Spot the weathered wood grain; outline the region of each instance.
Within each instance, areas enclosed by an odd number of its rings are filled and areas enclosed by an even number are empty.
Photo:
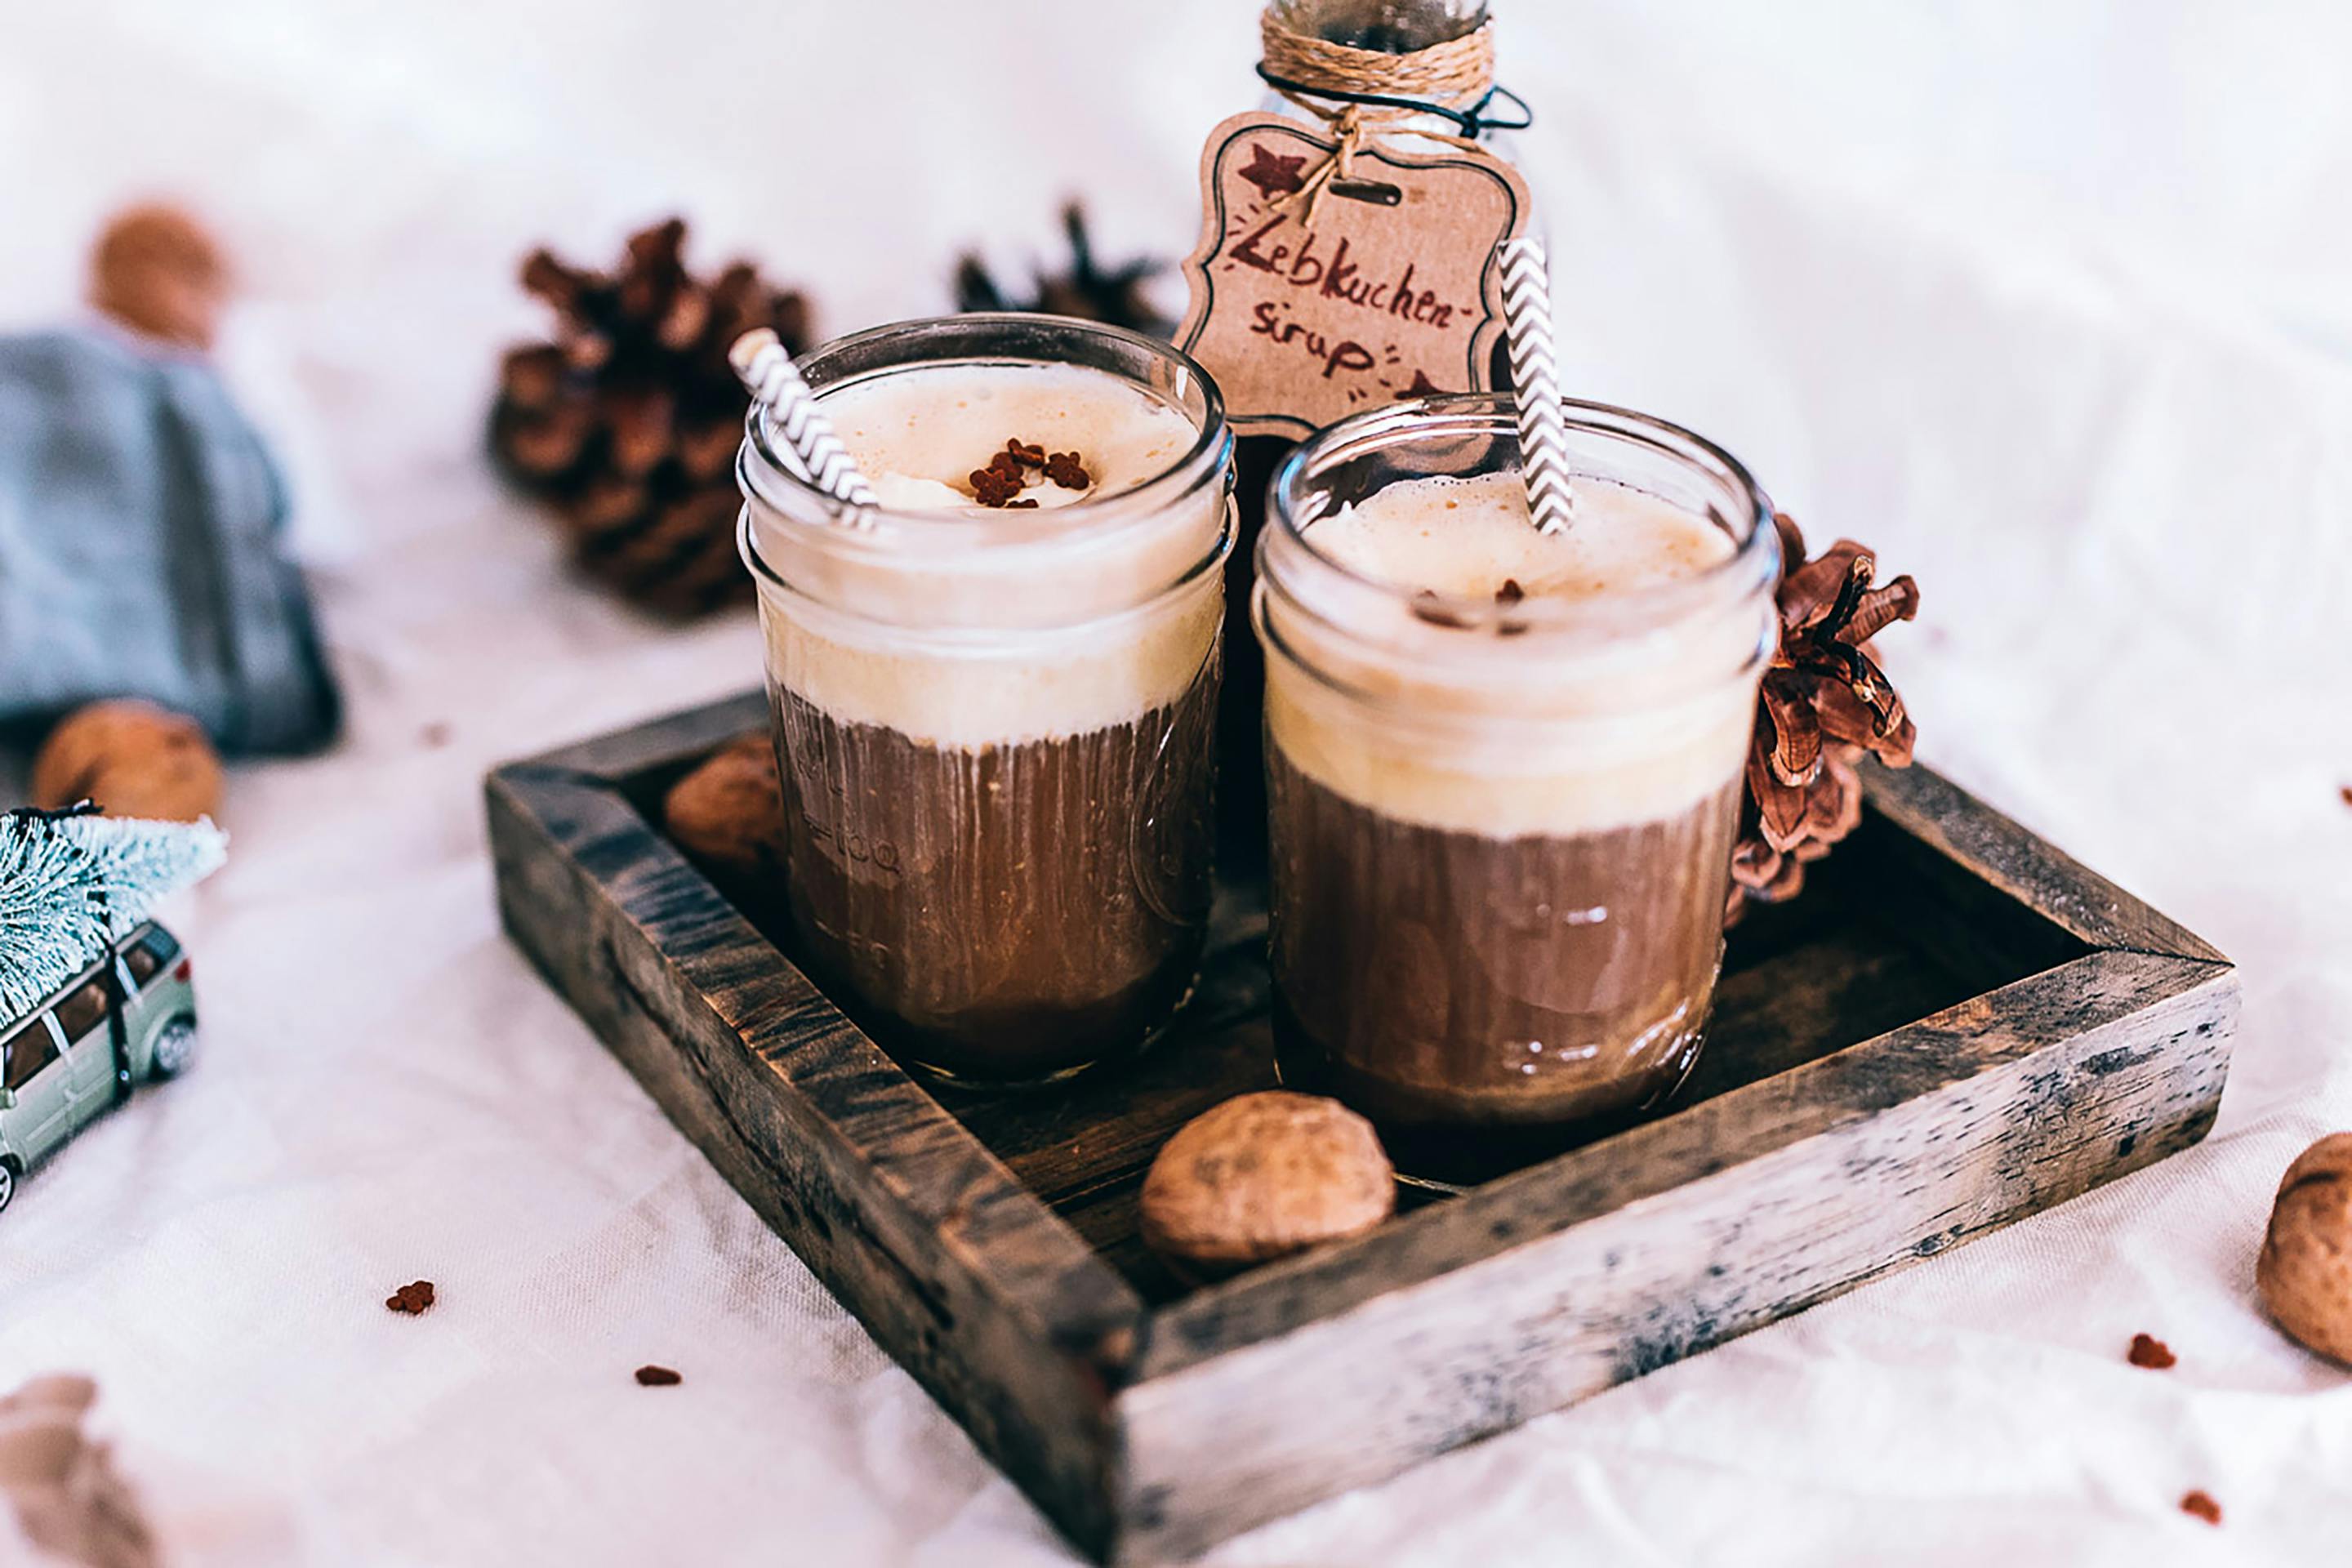
[[[765,696],[756,689],[667,715],[627,730],[585,740],[509,766],[542,773],[568,773],[608,790],[627,793],[646,805],[635,786],[652,775],[676,773],[738,737],[764,730],[769,719]]]
[[[1157,1314],[1138,1375],[1153,1378],[1355,1307],[1367,1298],[1464,1268],[1496,1252],[1645,1200],[1674,1194],[1794,1144],[1877,1118],[1914,1099],[1947,1091],[1990,1069],[2084,1037],[2170,1026],[2161,1009],[2183,993],[2234,1008],[2235,974],[2225,967],[2105,951],[1640,1126],[1480,1187],[1444,1207],[1442,1223],[1402,1222],[1304,1257],[1262,1267]],[[2205,1053],[2207,1036],[2185,1045],[2166,1034],[2163,1044],[2177,1055]],[[2220,1089],[2192,1074],[2177,1087]],[[2136,1125],[2117,1125],[2117,1142],[2143,1131]],[[1834,1193],[1837,1165],[1817,1171]]]
[[[778,902],[748,889],[733,905],[646,824],[666,786],[704,753],[766,720],[753,693],[499,770],[487,789],[502,909],[514,937],[724,1175],[1063,1529],[1097,1557],[1156,1562],[1653,1369],[2135,1169],[2201,1136],[2218,1102],[2236,998],[2235,974],[2210,947],[1927,771],[1865,770],[1866,821],[1794,905],[1757,911],[1733,934],[1702,1067],[1665,1114],[1443,1199],[1423,1195],[1370,1236],[1202,1289],[1166,1272],[1136,1238],[1135,1190],[1161,1142],[1199,1110],[1276,1079],[1259,889],[1222,891],[1201,989],[1171,1037],[1137,1067],[1042,1094],[991,1096],[928,1089],[908,1077],[793,966]]]
[[[2042,1209],[2194,1142],[2210,1126],[2221,1092],[2237,987],[2226,966],[2106,951],[1405,1217],[1358,1241],[1246,1275],[1158,1312],[1136,1383],[1119,1394],[1127,1553],[1139,1561],[1191,1552],[1227,1534],[1639,1375]]]

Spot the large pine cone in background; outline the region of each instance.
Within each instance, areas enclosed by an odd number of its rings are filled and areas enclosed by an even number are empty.
[[[796,353],[810,344],[810,310],[803,295],[767,285],[750,263],[736,261],[708,282],[690,275],[680,258],[687,225],[676,217],[631,237],[616,273],[576,269],[541,247],[521,265],[521,285],[553,308],[558,321],[551,341],[519,344],[506,353],[490,429],[491,448],[510,479],[551,502],[572,533],[577,558],[590,573],[650,609],[688,616],[749,597],[751,584],[735,552],[734,524],[740,503],[732,468],[749,399],[727,362],[727,348],[745,331],[768,326]]]

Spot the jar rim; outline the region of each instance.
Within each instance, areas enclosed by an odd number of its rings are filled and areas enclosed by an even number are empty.
[[[1112,343],[1166,371],[1178,411],[1197,421],[1194,442],[1166,468],[1107,497],[1081,499],[1063,507],[980,513],[855,508],[818,488],[784,457],[782,438],[762,405],[748,409],[736,473],[746,501],[795,529],[797,545],[870,562],[905,555],[935,566],[944,558],[985,554],[998,560],[1012,552],[1082,552],[1097,544],[1109,549],[1205,484],[1219,482],[1233,439],[1217,384],[1195,361],[1171,344],[1107,323],[1046,313],[998,311],[922,318],[887,323],[830,340],[797,361],[804,378],[818,394],[883,375],[950,365],[1078,365],[1118,376],[1118,369],[1050,351],[1055,343]],[[769,575],[754,547],[744,552],[754,572]],[[746,543],[755,543],[757,530],[746,528]]]
[[[1448,394],[1408,400],[1342,419],[1307,439],[1284,459],[1270,483],[1261,563],[1267,582],[1277,584],[1288,560],[1307,563],[1323,590],[1359,603],[1409,605],[1473,628],[1508,620],[1514,631],[1615,635],[1625,628],[1669,624],[1728,595],[1749,592],[1777,581],[1781,562],[1771,501],[1743,463],[1715,443],[1669,421],[1610,404],[1561,398],[1570,438],[1580,435],[1647,449],[1696,472],[1736,499],[1739,517],[1727,519],[1709,507],[1711,520],[1740,527],[1732,553],[1690,574],[1602,595],[1568,600],[1535,597],[1500,607],[1490,595],[1444,593],[1412,587],[1367,574],[1329,554],[1308,537],[1323,512],[1300,521],[1304,493],[1315,476],[1355,456],[1415,440],[1517,436],[1511,393]]]

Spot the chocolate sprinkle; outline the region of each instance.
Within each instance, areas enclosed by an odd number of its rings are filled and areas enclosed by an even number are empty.
[[[992,454],[986,467],[971,471],[967,479],[980,505],[996,509],[1026,509],[1037,507],[1036,500],[1019,499],[1031,471],[1042,470],[1044,478],[1065,489],[1082,490],[1089,488],[1093,481],[1076,451],[1047,455],[1041,445],[1025,444],[1015,437],[1008,439],[1003,448]]]
[[[434,1304],[436,1296],[435,1286],[431,1281],[418,1280],[399,1288],[384,1300],[386,1307],[394,1312],[409,1315],[421,1314]]]
[[[663,1366],[651,1363],[638,1367],[634,1375],[636,1383],[643,1386],[673,1386],[682,1383],[682,1375],[676,1371]]]
[[[1004,508],[1013,500],[1024,487],[1024,481],[1017,468],[1001,452],[988,468],[972,470],[967,478],[976,499],[983,507]]]

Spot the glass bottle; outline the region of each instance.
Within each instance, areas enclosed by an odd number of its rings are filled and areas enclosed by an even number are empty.
[[[1281,462],[1299,445],[1295,437],[1277,434],[1240,434],[1234,446],[1239,539],[1226,566],[1229,629],[1224,691],[1218,716],[1220,842],[1225,864],[1235,870],[1255,870],[1265,864],[1266,799],[1260,733],[1265,672],[1262,656],[1244,622],[1255,577],[1257,541],[1264,528],[1268,487]],[[1267,13],[1295,32],[1358,48],[1391,54],[1409,54],[1464,37],[1489,21],[1488,0],[1272,0]],[[1464,127],[1444,116],[1431,114],[1383,128],[1382,137],[1406,152],[1433,153],[1452,150],[1452,143],[1431,142],[1417,130],[1459,137]],[[1270,86],[1257,107],[1320,128],[1324,119]],[[1516,133],[1480,123],[1475,141],[1505,162],[1515,163]],[[1508,385],[1504,349],[1498,342],[1494,357],[1493,385]],[[1336,110],[1339,103],[1301,93],[1322,109]]]

